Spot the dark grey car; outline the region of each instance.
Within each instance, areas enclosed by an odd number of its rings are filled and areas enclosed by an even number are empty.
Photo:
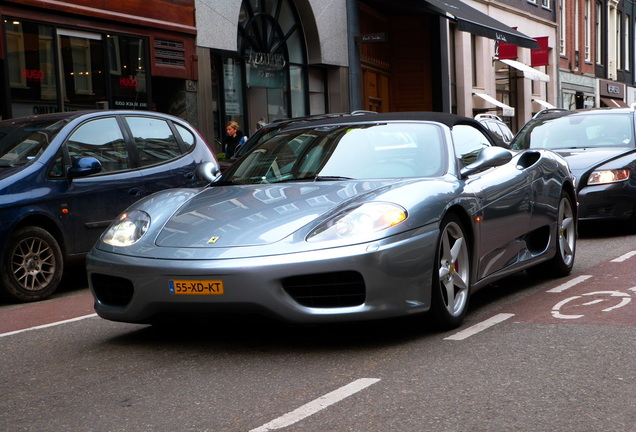
[[[560,154],[568,163],[576,178],[579,207],[579,219],[585,221],[614,221],[624,224],[627,229],[632,232],[636,231],[636,142],[635,135],[636,113],[633,105],[632,108],[604,108],[568,111],[564,110],[548,110],[544,113],[540,113],[523,127],[512,143],[512,148],[517,150],[534,149],[550,149]]]

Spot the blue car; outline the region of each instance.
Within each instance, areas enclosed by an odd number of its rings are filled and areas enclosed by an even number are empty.
[[[196,167],[204,162],[217,163],[213,153],[198,132],[184,120],[160,113],[139,111],[102,111],[73,112],[9,119],[0,122],[0,261],[1,265],[0,292],[13,301],[36,301],[49,297],[59,285],[65,266],[74,259],[82,259],[110,223],[126,208],[141,198],[164,189],[176,187],[197,187],[203,185],[195,174]]]

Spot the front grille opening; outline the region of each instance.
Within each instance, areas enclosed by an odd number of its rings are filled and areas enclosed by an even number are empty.
[[[102,304],[110,306],[126,306],[131,300],[133,295],[134,289],[133,283],[129,280],[124,278],[100,274],[92,274],[91,277],[92,287],[97,298]]]
[[[282,281],[284,290],[297,302],[303,306],[321,308],[332,308],[358,306],[364,303],[366,296],[365,284],[362,275],[354,271],[337,272],[316,274],[297,276],[286,278]]]

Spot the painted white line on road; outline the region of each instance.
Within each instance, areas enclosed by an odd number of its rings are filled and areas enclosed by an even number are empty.
[[[610,262],[617,263],[623,262],[632,257],[636,255],[636,251],[631,251],[621,256],[610,261]]]
[[[46,328],[64,324],[73,322],[89,318],[96,317],[98,314],[91,314],[87,315],[74,318],[56,322],[28,328],[4,333],[0,333],[0,337],[4,337],[13,335],[18,334],[24,332]]]
[[[571,280],[556,287],[545,292],[552,293],[560,293],[578,284],[583,282],[588,279],[592,277],[591,275],[583,275],[575,277]]]
[[[514,316],[514,314],[509,314],[503,313],[494,316],[480,323],[474,325],[455,334],[448,337],[444,338],[444,340],[463,340],[480,332],[491,327],[508,319]]]
[[[381,379],[369,378],[362,378],[340,388],[302,406],[270,422],[250,431],[251,432],[267,432],[283,428],[289,426],[326,408],[350,396],[379,381]]]

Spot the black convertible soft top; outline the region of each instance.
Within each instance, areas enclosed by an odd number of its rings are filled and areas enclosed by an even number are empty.
[[[356,114],[332,117],[320,118],[306,122],[292,123],[288,126],[282,128],[281,130],[288,130],[300,128],[315,127],[319,127],[329,125],[368,123],[372,123],[390,121],[429,121],[439,123],[451,128],[459,124],[468,124],[480,130],[491,139],[494,145],[502,147],[509,148],[505,143],[479,122],[471,118],[449,113],[435,112],[401,112],[379,113],[369,113],[365,112],[364,114]]]

